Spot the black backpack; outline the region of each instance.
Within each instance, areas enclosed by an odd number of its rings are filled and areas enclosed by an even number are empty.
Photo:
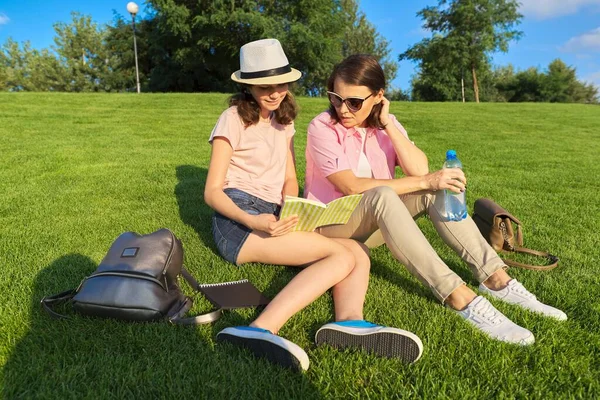
[[[58,303],[71,302],[74,310],[82,315],[110,318],[131,321],[147,321],[166,320],[173,323],[184,324],[199,324],[213,322],[221,316],[221,309],[202,315],[186,318],[184,316],[192,306],[193,300],[181,292],[177,278],[181,274],[196,291],[199,287],[198,283],[183,267],[183,248],[180,240],[168,229],[161,229],[153,233],[142,235],[132,232],[123,233],[115,240],[108,252],[94,273],[83,280],[77,289],[69,290],[53,296],[45,297],[41,300],[42,307],[54,317],[66,318],[52,309]]]

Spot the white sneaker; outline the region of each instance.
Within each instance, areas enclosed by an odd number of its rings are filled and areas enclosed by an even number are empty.
[[[533,344],[535,340],[533,334],[526,329],[519,326],[510,320],[498,310],[485,298],[481,296],[477,296],[465,309],[460,311],[454,310],[477,328],[484,332],[493,338],[504,342],[523,345],[528,345]]]
[[[561,321],[567,320],[567,315],[562,311],[548,305],[542,303],[519,282],[515,279],[511,279],[505,288],[497,291],[487,288],[483,283],[479,285],[479,290],[492,296],[511,304],[515,304],[527,309]]]

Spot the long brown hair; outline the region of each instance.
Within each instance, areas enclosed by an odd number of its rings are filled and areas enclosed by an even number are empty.
[[[375,94],[386,87],[385,75],[381,66],[375,57],[367,54],[356,54],[349,56],[335,66],[331,74],[328,79],[327,86],[327,91],[334,91],[334,81],[339,78],[346,84],[360,86],[365,86],[372,90]],[[374,105],[369,115],[366,120],[367,127],[373,127],[381,129],[385,126],[379,121],[379,115],[382,107],[381,103]],[[330,103],[329,112],[333,120],[338,124],[340,121],[335,108]]]
[[[240,117],[246,128],[251,125],[259,123],[260,111],[260,107],[252,95],[249,90],[249,85],[242,85],[241,92],[233,95],[229,98],[229,106],[236,106]],[[289,91],[273,114],[276,121],[282,125],[289,125],[294,121],[298,113],[298,107],[293,95]]]

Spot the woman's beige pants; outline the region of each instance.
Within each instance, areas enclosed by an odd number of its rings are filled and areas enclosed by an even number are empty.
[[[442,191],[436,197],[437,192],[423,191],[398,196],[390,187],[378,187],[364,192],[360,203],[347,224],[321,227],[316,230],[325,236],[335,238],[351,238],[364,243],[371,249],[385,243],[396,259],[406,266],[411,273],[432,290],[435,296],[442,302],[457,288],[465,282],[442,261],[413,220],[427,212],[435,228],[441,237],[470,267],[477,281],[482,282],[499,269],[504,268],[505,264],[482,236],[470,216],[461,221],[447,221],[439,212],[437,202],[443,202]]]

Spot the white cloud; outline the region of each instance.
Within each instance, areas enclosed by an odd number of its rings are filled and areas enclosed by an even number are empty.
[[[5,14],[4,13],[0,13],[0,25],[4,25],[8,23],[10,21],[9,17]]]
[[[585,33],[579,36],[574,37],[568,40],[565,45],[561,47],[561,50],[567,52],[595,51],[600,51],[600,27]]]
[[[573,14],[584,8],[591,6],[600,6],[600,0],[521,0],[520,12],[526,16],[530,16],[539,19],[546,19],[566,15]]]

